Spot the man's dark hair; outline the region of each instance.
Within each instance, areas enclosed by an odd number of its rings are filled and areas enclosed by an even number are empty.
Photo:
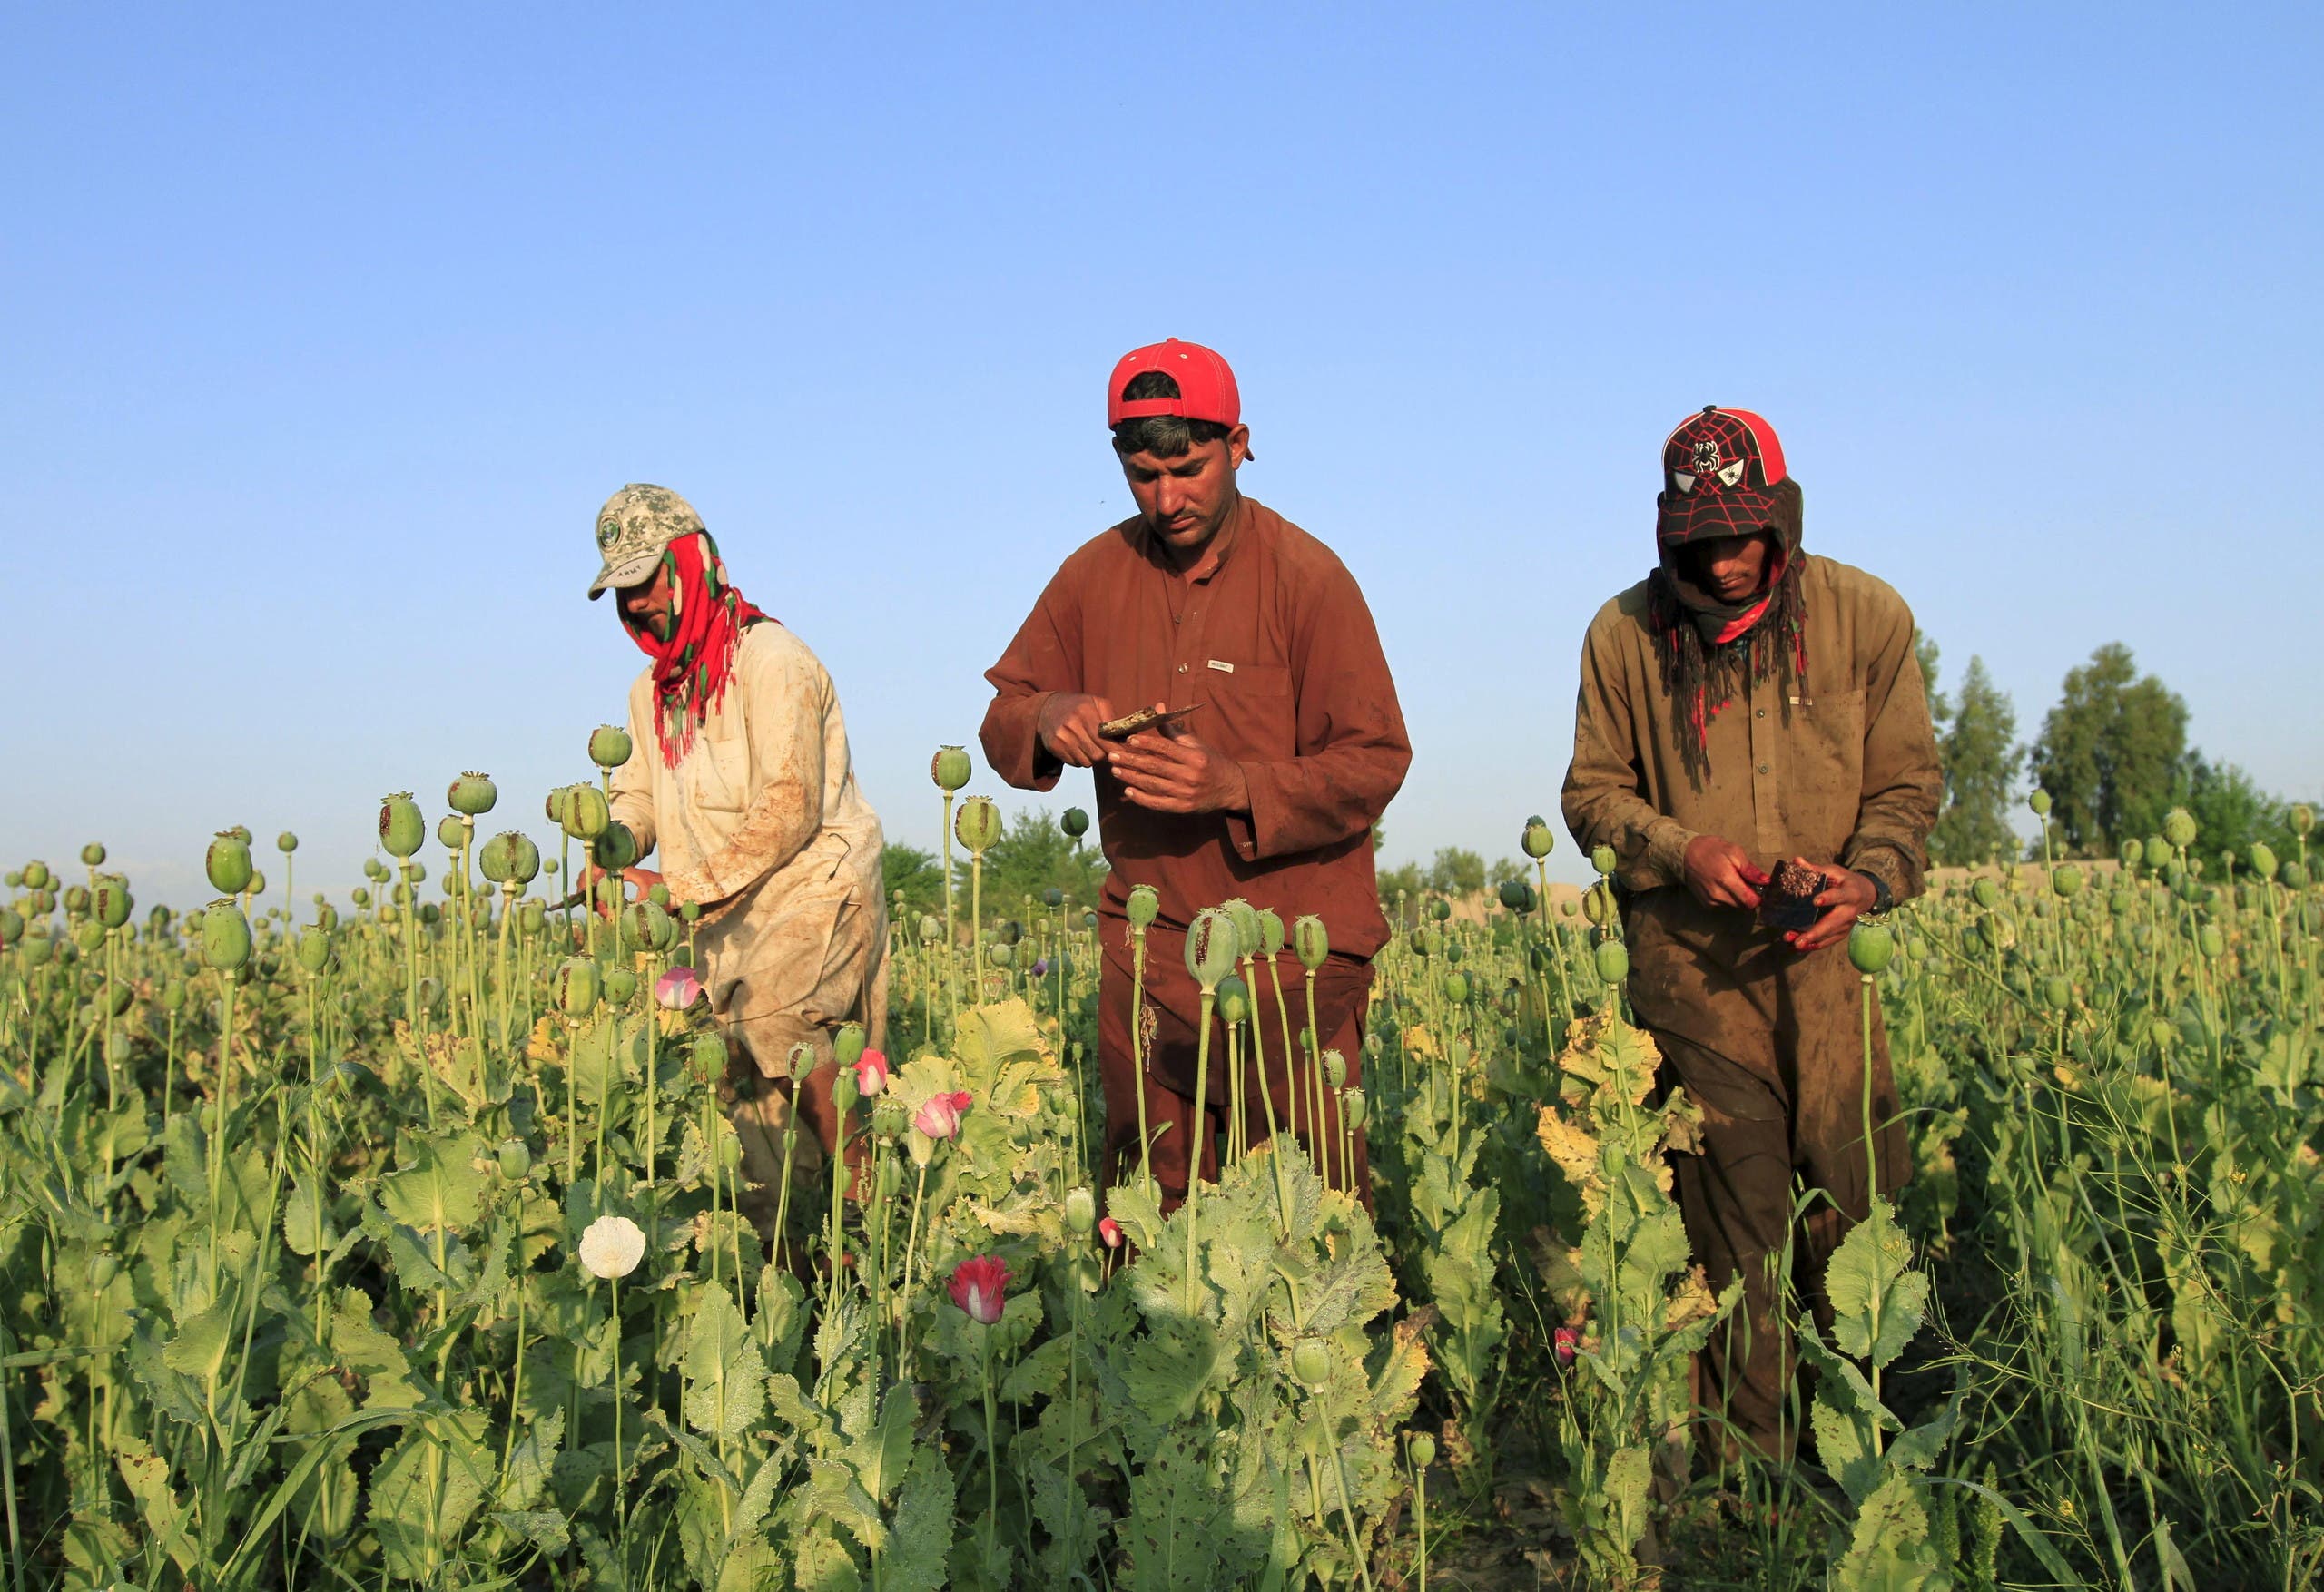
[[[1219,423],[1172,416],[1151,416],[1128,419],[1112,428],[1113,447],[1123,458],[1144,451],[1160,458],[1176,458],[1187,453],[1193,447],[1224,439],[1232,428]],[[1120,396],[1124,401],[1180,398],[1182,391],[1175,378],[1163,371],[1148,370],[1138,373],[1127,383]]]

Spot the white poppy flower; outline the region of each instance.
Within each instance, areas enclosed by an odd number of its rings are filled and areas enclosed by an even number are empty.
[[[627,1217],[608,1215],[598,1218],[585,1231],[579,1247],[579,1260],[585,1270],[602,1280],[624,1277],[635,1269],[643,1256],[645,1242],[642,1230]]]

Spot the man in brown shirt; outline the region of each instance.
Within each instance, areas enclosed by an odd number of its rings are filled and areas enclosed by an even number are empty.
[[[1168,1203],[1182,1198],[1197,1140],[1201,1174],[1216,1176],[1216,1141],[1230,1106],[1216,1035],[1204,1111],[1194,1108],[1198,991],[1184,963],[1184,932],[1196,911],[1240,896],[1289,924],[1311,913],[1327,927],[1332,953],[1317,978],[1316,1045],[1344,1056],[1351,1082],[1358,1078],[1374,956],[1388,936],[1377,895],[1370,834],[1408,768],[1410,746],[1374,625],[1355,581],[1325,545],[1237,490],[1236,474],[1251,455],[1232,370],[1212,349],[1172,339],[1126,355],[1108,382],[1108,425],[1138,512],[1067,558],[988,678],[998,691],[980,729],[987,760],[1011,786],[1049,791],[1067,764],[1093,769],[1102,845],[1111,870],[1103,895],[1100,1068],[1106,1096],[1108,1182],[1137,1165],[1142,1092],[1153,1172]],[[1282,1008],[1263,969],[1256,998],[1275,1118],[1315,1151],[1310,1063],[1286,1072]],[[1143,883],[1159,895],[1144,976],[1148,1037],[1141,1076],[1131,1047],[1132,962],[1125,909],[1129,890]],[[1173,733],[1145,732],[1116,743],[1098,736],[1103,722],[1147,706],[1195,710]],[[1266,1134],[1257,1072],[1250,1068],[1246,1120],[1254,1144]],[[1283,981],[1295,1036],[1308,1026],[1297,965]],[[1337,1099],[1325,1090],[1324,1143],[1339,1144]],[[1354,1186],[1369,1196],[1359,1134]]]
[[[1909,609],[1890,587],[1867,574],[1800,550],[1800,498],[1772,428],[1756,414],[1711,408],[1682,423],[1665,442],[1655,572],[1601,607],[1583,643],[1573,757],[1561,796],[1566,822],[1584,849],[1605,843],[1619,855],[1633,1008],[1662,1048],[1666,1074],[1704,1109],[1703,1148],[1672,1158],[1689,1243],[1718,1286],[1740,1273],[1746,1306],[1706,1351],[1704,1370],[1736,1428],[1764,1452],[1788,1457],[1795,1433],[1784,1430],[1792,1349],[1769,1266],[1789,1243],[1794,1175],[1819,1194],[1795,1253],[1801,1292],[1820,1309],[1824,1264],[1847,1227],[1868,1212],[1858,977],[1838,949],[1857,918],[1918,892],[1943,787]],[[1875,1012],[1872,1107],[1881,1192],[1893,1192],[1910,1172],[1884,1037]],[[1787,860],[1821,879],[1811,925],[1763,929],[1755,918],[1770,870]]]

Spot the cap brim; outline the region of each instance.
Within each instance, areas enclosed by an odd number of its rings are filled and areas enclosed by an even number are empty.
[[[662,559],[662,553],[656,552],[642,555],[618,565],[606,567],[590,587],[587,595],[595,601],[607,589],[635,585],[649,578]]]
[[[1665,491],[1658,496],[1657,535],[1661,543],[1676,545],[1709,538],[1749,535],[1777,528],[1778,521],[1777,498],[1772,495],[1746,488],[1735,488],[1714,495],[1689,496],[1673,502],[1671,492]]]

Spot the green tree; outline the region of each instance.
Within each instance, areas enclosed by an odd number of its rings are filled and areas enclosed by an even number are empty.
[[[1422,867],[1414,862],[1408,861],[1394,868],[1378,870],[1377,888],[1384,908],[1393,918],[1399,893],[1407,898],[1407,909],[1429,888]]]
[[[1972,866],[2013,855],[2019,842],[2010,821],[2013,797],[2025,752],[2015,741],[2015,715],[2011,699],[1995,686],[1979,656],[1973,656],[1938,742],[1945,789],[1945,803],[1930,840],[1931,859],[1942,866]]]
[[[2265,841],[2284,860],[2296,856],[2299,847],[2290,821],[2290,803],[2262,791],[2246,771],[2233,763],[2213,763],[2197,751],[2186,757],[2171,792],[2171,804],[2184,807],[2196,821],[2198,832],[2191,852],[2203,860],[2210,877],[2218,877],[2222,851],[2233,850],[2240,860],[2247,857],[2254,841]]]
[[[1425,876],[1428,889],[1453,897],[1463,897],[1483,889],[1486,878],[1485,862],[1479,853],[1459,847],[1443,847],[1436,851]]]
[[[2139,675],[2131,651],[2117,642],[2099,647],[2088,663],[2067,673],[2060,703],[2050,711],[2031,755],[2034,781],[2053,799],[2053,831],[2071,854],[2094,855],[2111,852],[2122,837],[2151,833],[2169,807],[2185,749],[2187,711],[2184,702],[2153,675]]]
[[[924,913],[942,916],[943,872],[938,855],[920,848],[891,841],[884,846],[882,859],[883,889],[892,909],[898,890],[903,894],[903,912],[913,917]]]
[[[1094,908],[1108,873],[1101,850],[1087,838],[1068,837],[1047,809],[1022,809],[1014,815],[1001,839],[986,853],[983,862],[983,899],[987,917],[1023,919],[1025,898],[1032,897],[1038,908],[1047,889],[1059,888],[1075,909]],[[970,864],[964,853],[956,846],[956,903],[964,909],[970,899]]]

